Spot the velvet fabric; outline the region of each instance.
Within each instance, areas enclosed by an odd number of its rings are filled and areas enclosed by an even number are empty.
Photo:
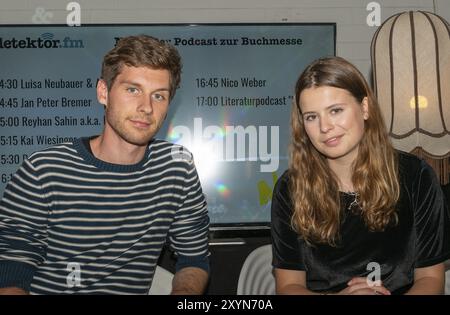
[[[348,209],[354,198],[351,194],[341,193],[341,209],[343,217],[341,228],[341,237],[336,247],[323,244],[308,245],[292,228],[290,223],[293,209],[289,189],[289,176],[287,171],[281,176],[274,189],[272,207],[271,229],[273,250],[273,266],[276,268],[306,271],[308,289],[317,292],[337,292],[345,288],[352,277],[371,277],[379,269],[383,285],[394,294],[404,294],[414,283],[414,269],[434,265],[450,258],[450,219],[448,207],[436,177],[431,168],[425,162],[410,154],[399,152],[399,169],[401,189],[400,198],[396,208],[398,215],[398,224],[387,227],[384,232],[372,232],[368,230],[360,215]]]

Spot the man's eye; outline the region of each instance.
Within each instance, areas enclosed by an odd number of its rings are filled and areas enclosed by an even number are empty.
[[[127,87],[127,91],[133,94],[137,94],[139,91],[138,89],[133,87],[129,87],[128,89]]]
[[[153,99],[154,99],[158,101],[163,101],[167,98],[163,95],[161,94],[154,94],[152,95]]]

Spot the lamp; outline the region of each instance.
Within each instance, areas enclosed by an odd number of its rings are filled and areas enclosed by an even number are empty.
[[[374,35],[371,46],[374,90],[380,105],[394,147],[407,152],[411,152],[426,159],[436,171],[442,185],[449,184],[450,142],[450,31],[448,23],[442,18],[432,13],[420,11],[411,11],[397,14],[389,18],[382,24]]]

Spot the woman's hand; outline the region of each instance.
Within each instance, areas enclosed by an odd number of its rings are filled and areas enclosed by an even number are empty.
[[[368,281],[366,277],[355,277],[348,282],[348,287],[336,294],[341,295],[391,295],[390,291],[383,286],[381,281],[373,282]]]

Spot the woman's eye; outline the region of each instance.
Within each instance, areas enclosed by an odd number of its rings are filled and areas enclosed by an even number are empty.
[[[331,111],[332,114],[336,114],[340,112],[342,112],[343,109],[341,108],[333,108]]]
[[[306,115],[305,117],[304,115],[304,120],[307,121],[313,121],[316,117],[316,115]]]

